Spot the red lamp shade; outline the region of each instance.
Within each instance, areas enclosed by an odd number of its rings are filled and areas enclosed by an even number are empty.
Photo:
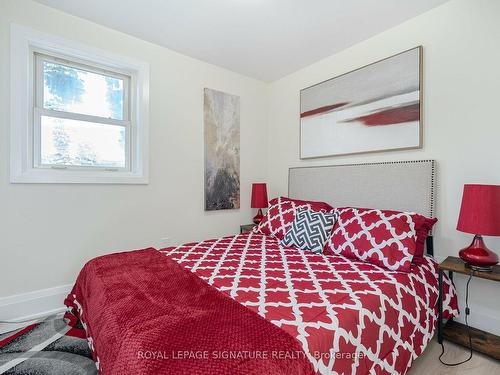
[[[486,185],[468,184],[464,186],[461,208],[457,226],[457,230],[475,235],[474,239],[470,246],[460,251],[459,256],[472,267],[481,270],[490,270],[492,265],[498,264],[498,257],[495,253],[488,249],[482,239],[482,235],[493,236],[500,236],[500,185]]]
[[[254,183],[253,182],[252,187],[251,208],[267,208],[268,206],[268,200],[266,183]]]
[[[460,213],[457,226],[457,230],[468,233],[492,236],[500,236],[500,185],[465,185],[464,188]]]
[[[268,207],[268,203],[267,188],[266,183],[252,183],[252,187],[251,208],[259,208],[257,215],[253,218],[253,222],[256,224],[260,223],[263,217],[263,214],[261,208],[265,208]]]

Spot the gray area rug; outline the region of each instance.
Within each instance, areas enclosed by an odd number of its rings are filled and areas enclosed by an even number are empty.
[[[0,374],[17,375],[66,375],[70,374],[83,375],[89,375],[98,373],[85,337],[85,332],[81,326],[73,328],[68,326],[61,315],[55,315],[47,318],[41,322],[0,335]]]

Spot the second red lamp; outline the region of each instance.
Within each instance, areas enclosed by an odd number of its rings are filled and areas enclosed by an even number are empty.
[[[252,183],[252,187],[251,208],[258,208],[258,213],[253,219],[254,224],[259,224],[262,220],[263,217],[262,208],[268,208],[268,203],[267,188],[266,183]]]

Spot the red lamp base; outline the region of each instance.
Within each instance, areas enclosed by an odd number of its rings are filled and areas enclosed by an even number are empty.
[[[494,252],[487,248],[487,247],[483,240],[481,235],[475,235],[473,241],[468,247],[463,249],[459,251],[459,257],[471,268],[475,270],[482,271],[490,272],[492,270],[492,266],[497,264],[499,260],[498,256]]]
[[[253,218],[253,222],[256,224],[259,224],[262,220],[264,216],[261,209],[259,207],[259,209],[256,216]]]

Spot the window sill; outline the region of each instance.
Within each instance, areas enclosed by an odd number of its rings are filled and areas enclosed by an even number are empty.
[[[48,169],[30,169],[17,174],[11,174],[10,183],[26,183],[57,184],[64,183],[71,184],[149,184],[149,178],[145,173],[98,171],[83,171]]]

